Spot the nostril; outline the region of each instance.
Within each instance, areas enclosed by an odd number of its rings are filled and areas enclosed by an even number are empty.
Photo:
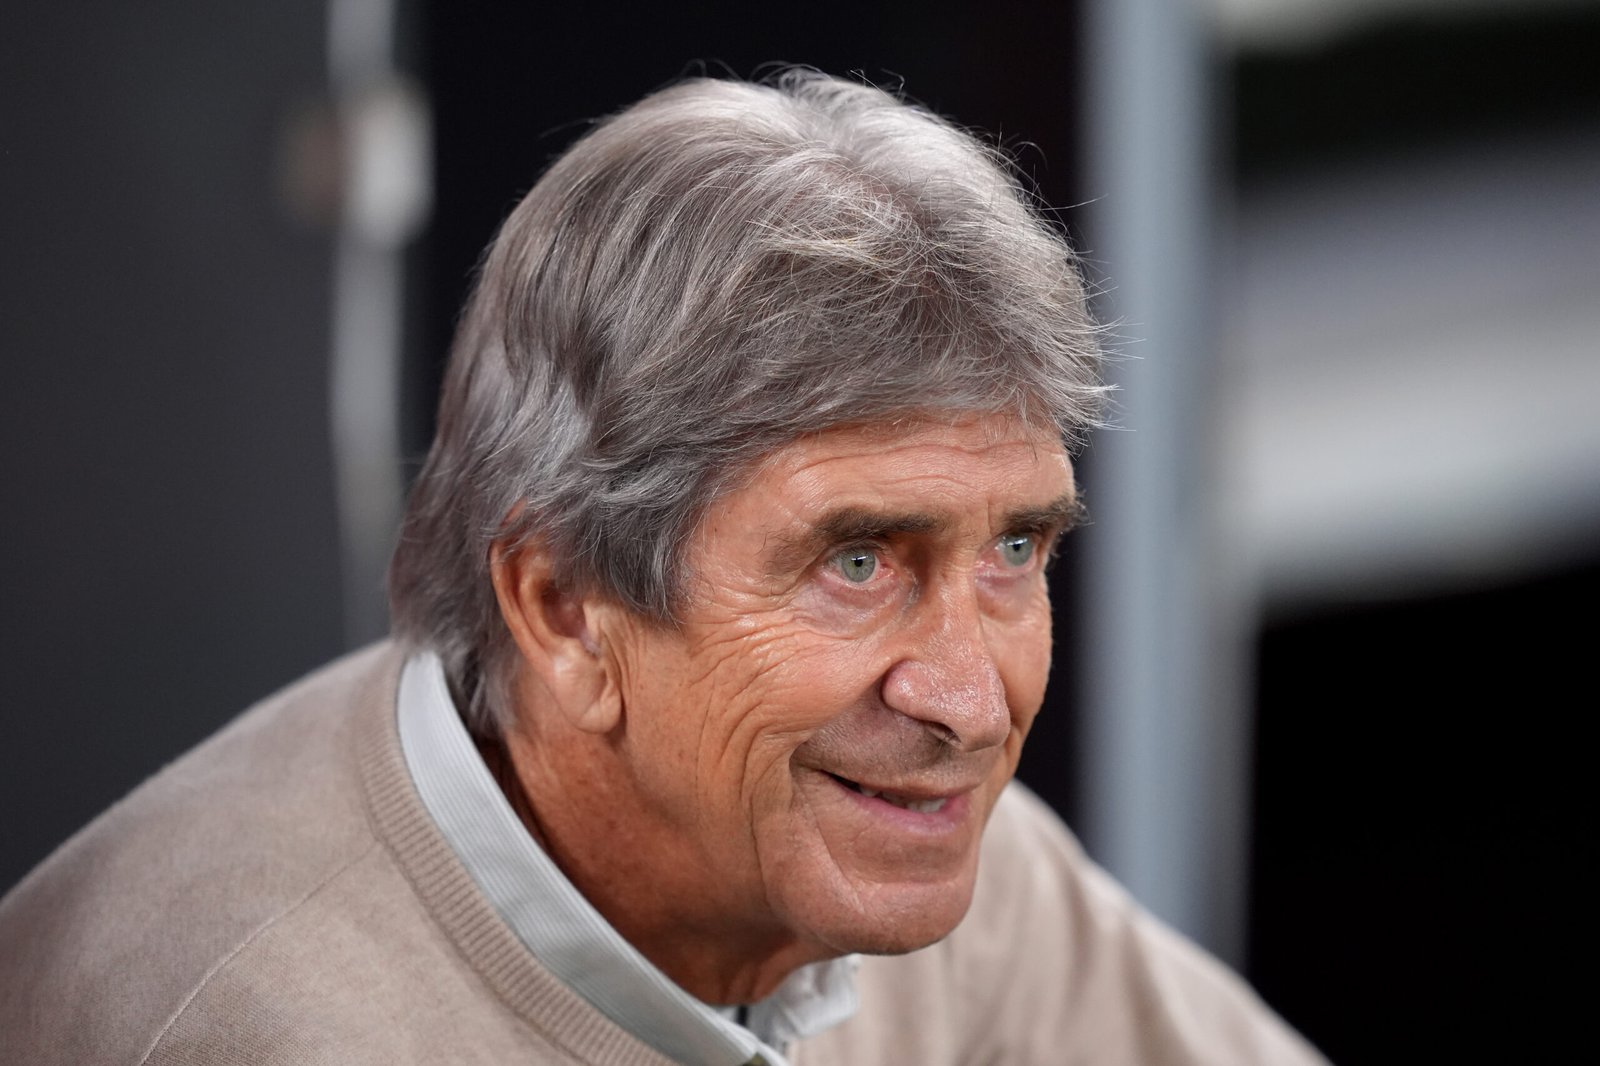
[[[955,653],[900,661],[884,676],[879,693],[886,707],[916,721],[941,742],[962,751],[986,748],[1003,742],[1009,730],[1009,716],[1003,684],[991,660],[956,649]]]

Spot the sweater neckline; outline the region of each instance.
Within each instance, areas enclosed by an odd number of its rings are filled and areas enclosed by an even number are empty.
[[[576,1059],[602,1066],[669,1066],[673,1062],[613,1022],[549,972],[521,942],[478,887],[432,819],[415,788],[400,745],[395,704],[404,655],[394,647],[378,661],[372,683],[361,687],[364,697],[355,731],[356,755],[373,832],[382,841],[430,915],[473,970],[518,1018]]]

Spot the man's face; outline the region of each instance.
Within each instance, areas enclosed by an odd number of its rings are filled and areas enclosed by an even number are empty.
[[[970,903],[981,832],[1042,700],[1050,660],[1051,620],[1043,564],[1073,504],[1073,470],[1058,441],[1007,415],[956,422],[913,421],[894,428],[834,429],[784,448],[765,461],[750,480],[712,506],[687,554],[692,580],[680,628],[628,623],[609,636],[624,706],[619,753],[629,771],[618,802],[650,813],[654,831],[640,837],[639,869],[669,872],[656,881],[663,903],[697,906],[724,923],[728,936],[787,936],[815,955],[912,950],[945,936]]]

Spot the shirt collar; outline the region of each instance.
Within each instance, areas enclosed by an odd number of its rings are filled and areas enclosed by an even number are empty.
[[[423,652],[407,661],[400,680],[397,713],[402,752],[421,799],[448,843],[503,919],[548,970],[613,1021],[666,1056],[682,1061],[732,1065],[764,1060],[777,1066],[785,1061],[779,1050],[792,1041],[818,1033],[851,1017],[859,1005],[854,978],[859,959],[852,956],[799,967],[769,997],[749,1007],[745,1027],[686,993],[624,940],[587,901],[525,830],[479,755],[454,706],[437,655]]]

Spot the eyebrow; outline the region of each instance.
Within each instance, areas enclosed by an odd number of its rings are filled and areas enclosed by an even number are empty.
[[[891,538],[895,536],[929,534],[949,527],[948,519],[931,513],[915,512],[883,512],[857,507],[845,507],[830,512],[803,530],[780,536],[768,556],[770,573],[779,575],[797,571],[825,548]]]
[[[951,524],[947,518],[935,514],[918,512],[886,513],[858,508],[845,508],[830,513],[812,527],[805,539],[816,542],[841,543],[887,538],[899,535],[924,535],[943,531]]]
[[[1003,524],[1004,529],[1011,532],[1063,534],[1088,522],[1088,510],[1080,494],[1074,491],[1063,495],[1040,508],[1027,508],[1011,512],[1007,515]]]
[[[884,512],[858,507],[844,507],[828,513],[804,531],[780,537],[769,555],[770,569],[774,574],[791,572],[808,562],[824,548],[891,539],[897,536],[936,534],[950,529],[954,524],[950,516],[928,512]],[[1017,533],[1061,534],[1085,521],[1088,513],[1077,493],[1068,493],[1042,506],[1018,509],[1007,513],[1002,523],[1003,531]]]

